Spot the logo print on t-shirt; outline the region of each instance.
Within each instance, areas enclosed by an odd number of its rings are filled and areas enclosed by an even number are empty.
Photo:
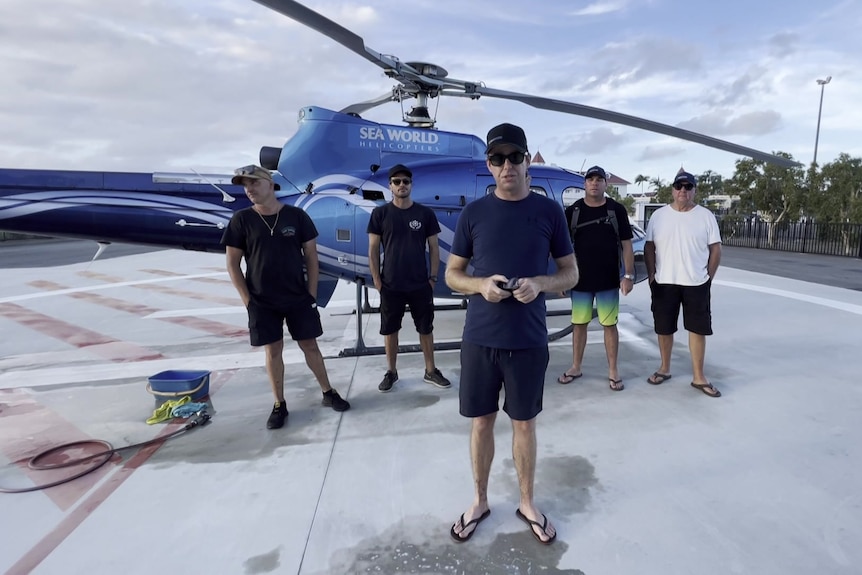
[[[287,226],[283,228],[282,227],[281,234],[287,237],[292,237],[296,235],[296,228],[293,226]]]
[[[419,221],[414,219],[408,223],[411,230],[416,231],[420,230],[423,224]]]

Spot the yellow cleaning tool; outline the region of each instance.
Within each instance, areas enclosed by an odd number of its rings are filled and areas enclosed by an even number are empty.
[[[165,401],[162,405],[155,409],[152,416],[146,420],[146,423],[151,425],[169,420],[173,418],[172,413],[173,409],[191,401],[191,398],[188,394],[178,399]]]

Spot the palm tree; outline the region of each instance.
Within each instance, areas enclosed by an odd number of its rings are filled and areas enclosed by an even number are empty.
[[[639,174],[635,179],[634,183],[640,185],[640,190],[642,196],[643,194],[643,184],[649,182],[650,178],[649,176],[645,175]]]

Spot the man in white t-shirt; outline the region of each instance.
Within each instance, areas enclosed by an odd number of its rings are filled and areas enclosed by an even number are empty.
[[[715,216],[707,209],[694,203],[697,181],[694,175],[681,170],[673,181],[673,202],[652,214],[647,229],[644,256],[652,298],[652,309],[661,357],[661,366],[646,380],[655,386],[671,378],[670,367],[672,349],[680,310],[682,306],[684,327],[689,333],[689,344],[693,375],[692,386],[711,397],[720,397],[721,393],[706,378],[703,371],[706,341],[706,335],[712,335],[710,301],[710,288],[721,259],[721,239]]]

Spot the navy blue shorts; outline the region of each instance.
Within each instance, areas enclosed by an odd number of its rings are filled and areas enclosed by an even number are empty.
[[[461,416],[477,417],[491,414],[499,410],[499,399],[501,388],[505,391],[503,409],[511,419],[525,421],[533,419],[541,412],[546,371],[549,361],[548,346],[513,350],[490,348],[462,341],[460,353],[461,367],[459,395]]]
[[[675,333],[677,329],[680,306],[682,307],[684,328],[689,332],[701,335],[712,335],[711,318],[711,279],[699,286],[685,286],[673,284],[660,284],[654,281],[650,286],[652,299],[651,304],[654,320],[655,332],[660,335],[670,335]]]
[[[396,291],[383,287],[380,292],[381,302],[380,308],[381,318],[380,335],[388,335],[398,332],[402,326],[402,320],[408,304],[414,324],[418,333],[423,335],[432,334],[434,315],[433,288],[427,283],[423,288],[412,291]]]
[[[248,309],[250,341],[252,346],[262,346],[281,340],[284,336],[283,327],[286,322],[292,340],[299,341],[317,338],[323,333],[319,312],[314,298],[309,293],[307,298],[284,308],[276,308],[250,301]]]

